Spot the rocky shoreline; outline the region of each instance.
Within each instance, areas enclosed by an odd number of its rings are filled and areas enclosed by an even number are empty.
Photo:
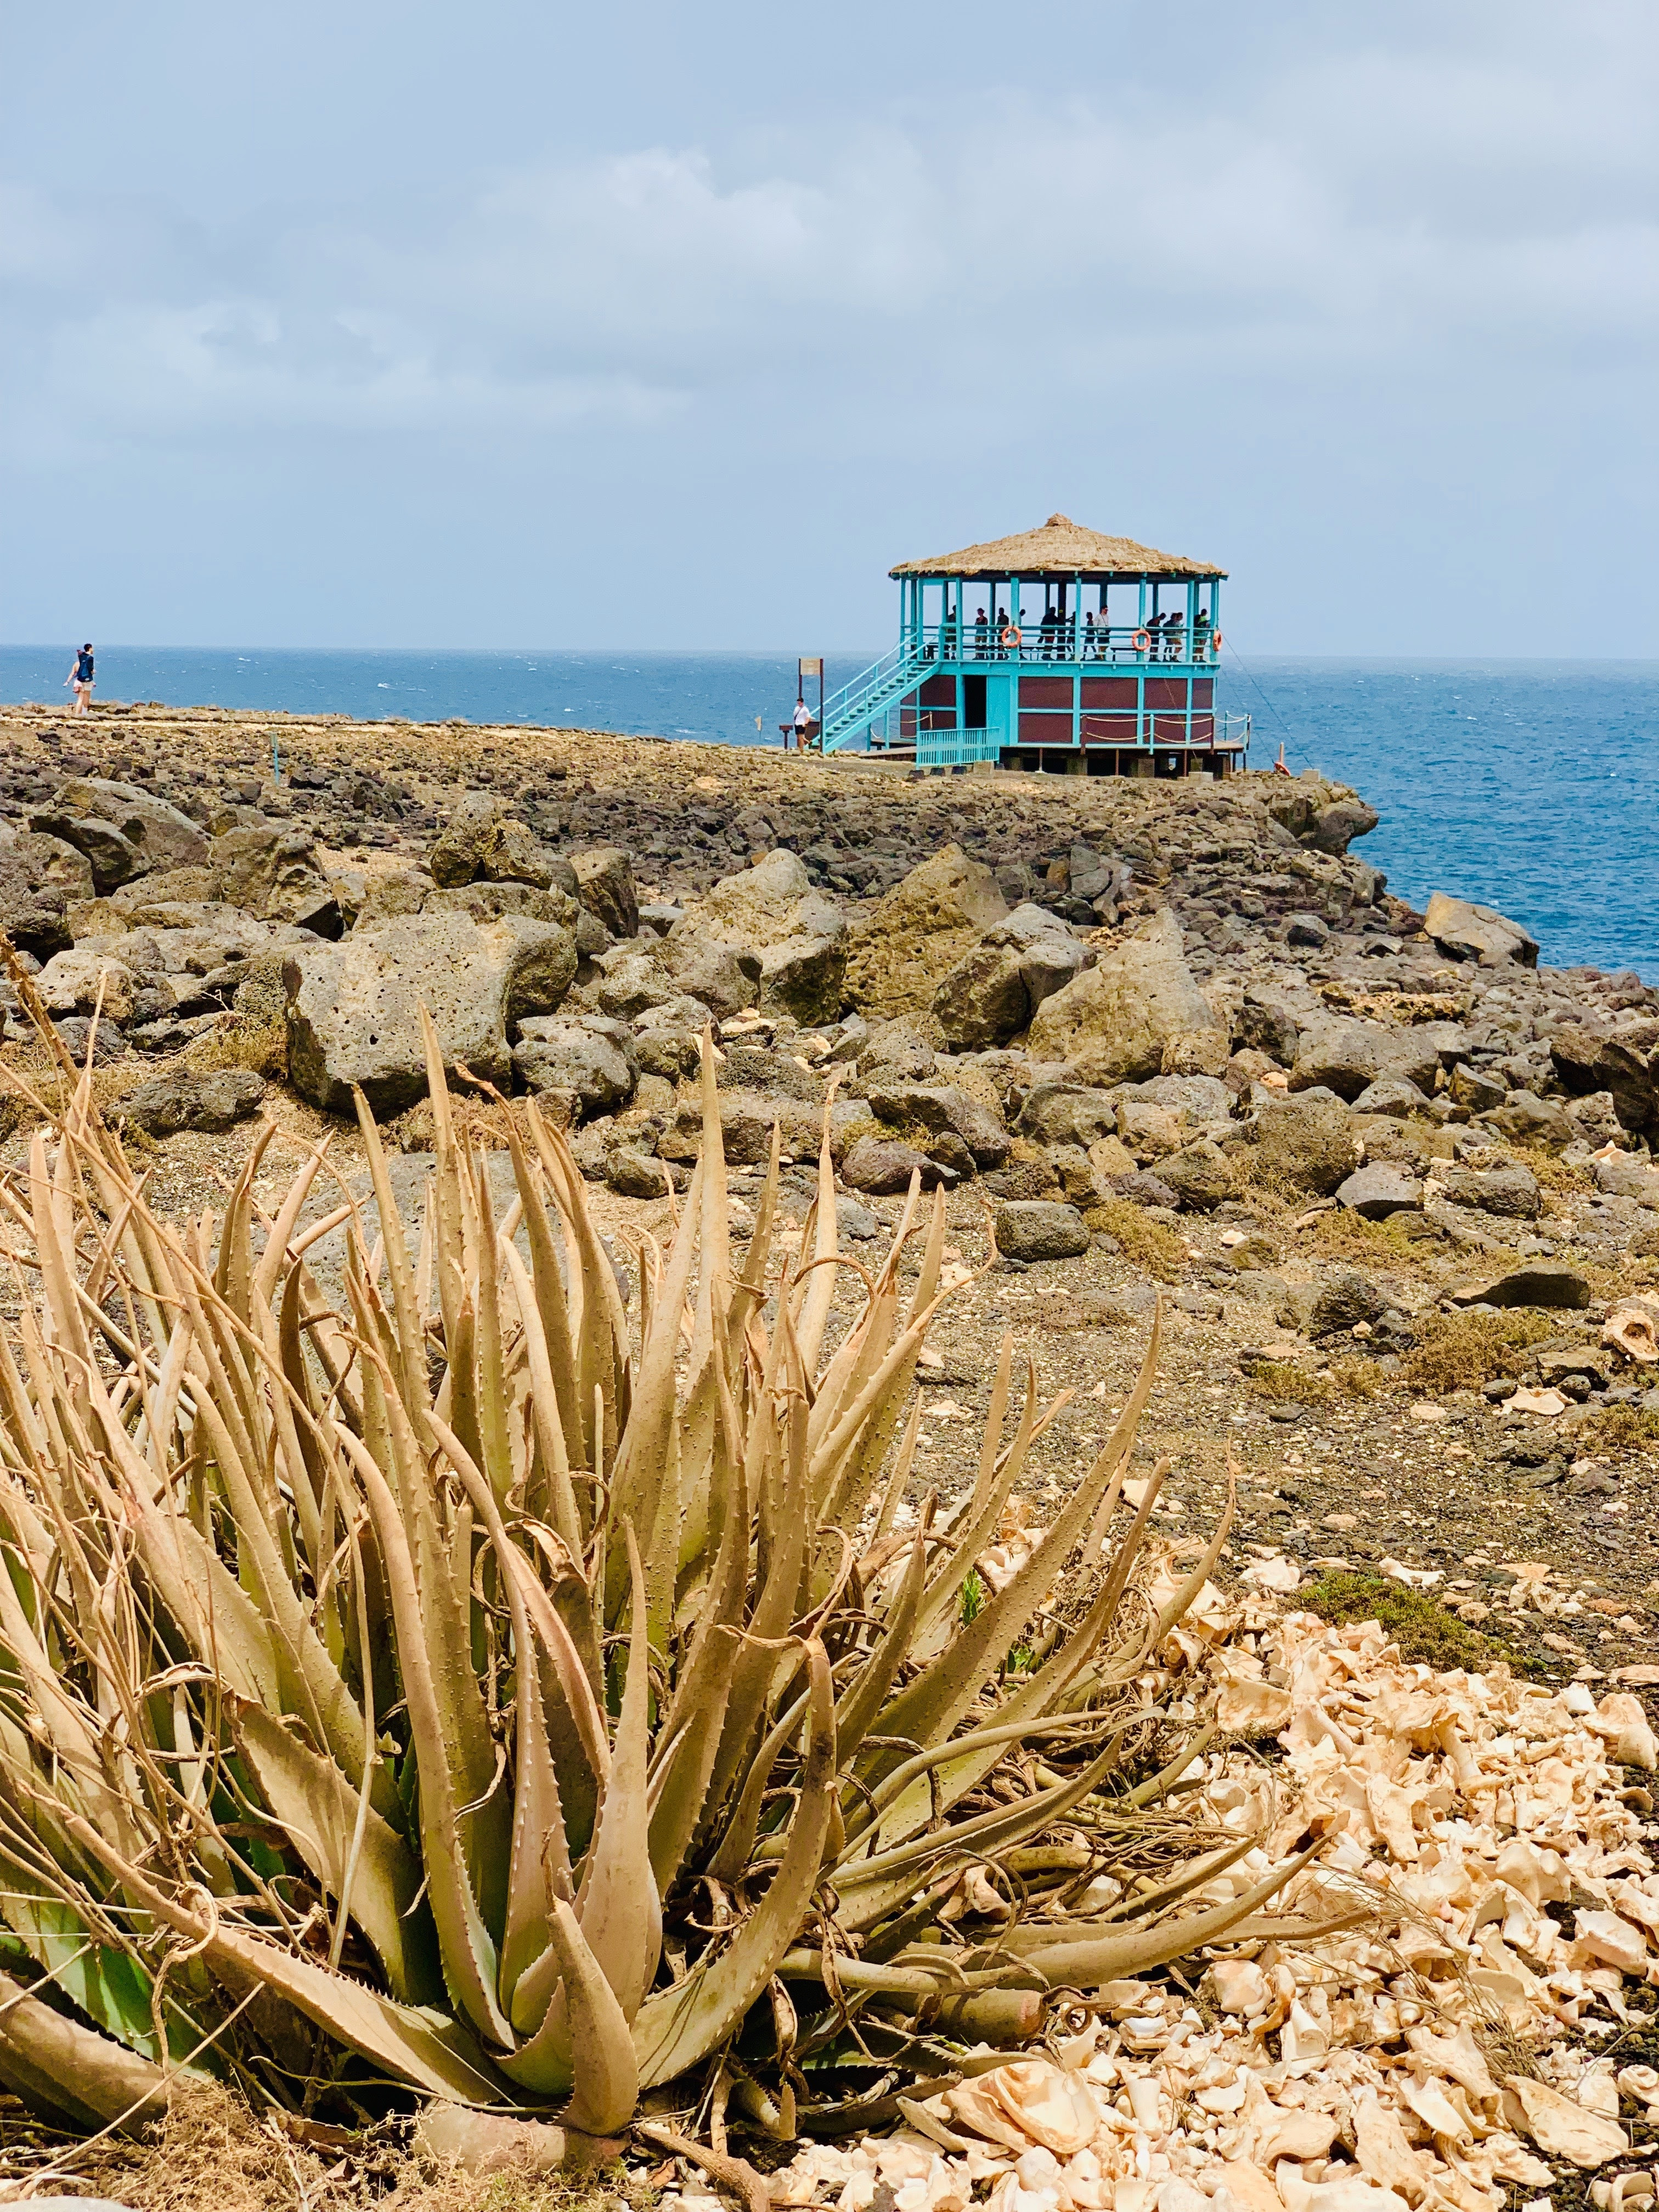
[[[1164,781],[894,775],[865,764],[575,732],[101,708],[89,722],[15,707],[0,710],[0,921],[18,952],[0,1061],[37,1087],[49,1060],[22,1016],[35,994],[77,1057],[99,1006],[99,1089],[183,1208],[224,1174],[254,1113],[352,1163],[354,1085],[411,1154],[430,1141],[417,1005],[429,1007],[450,1061],[566,1122],[622,1244],[658,1227],[699,1141],[694,1073],[703,1026],[714,1027],[727,1157],[756,1180],[779,1129],[788,1202],[804,1212],[826,1111],[851,1249],[896,1213],[913,1175],[946,1189],[962,1295],[944,1330],[921,1477],[946,1474],[950,1424],[985,1387],[1004,1324],[1038,1326],[1044,1383],[1078,1393],[1048,1437],[1047,1482],[1062,1485],[1161,1291],[1176,1309],[1159,1438],[1178,1474],[1166,1510],[1199,1518],[1219,1500],[1230,1454],[1245,1474],[1237,1559],[1279,1563],[1283,1587],[1346,1565],[1431,1586],[1468,1622],[1559,1672],[1613,1668],[1649,1639],[1659,1347],[1659,994],[1632,976],[1547,969],[1523,929],[1449,897],[1413,910],[1354,848],[1376,819],[1359,795],[1313,775]],[[29,1108],[0,1100],[5,1172],[24,1170]]]

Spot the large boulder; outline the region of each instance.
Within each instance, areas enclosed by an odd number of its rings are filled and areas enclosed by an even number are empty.
[[[1087,954],[1069,927],[1045,908],[1027,903],[986,931],[979,941],[941,980],[933,999],[933,1010],[940,1021],[947,1043],[960,1050],[1000,1046],[1026,1029],[1037,1008],[1080,972]]]
[[[482,927],[464,913],[440,912],[392,921],[376,931],[291,954],[284,966],[290,1079],[301,1094],[326,1110],[349,1111],[353,1085],[361,1086],[377,1116],[398,1113],[425,1095],[428,1085],[419,1009],[424,1005],[435,1026],[447,1068],[462,1062],[476,1074],[499,1084],[508,1080],[512,1066],[507,1030],[523,1017],[556,1010],[574,980],[577,957],[570,933],[556,925],[507,915]]]
[[[46,1010],[52,1014],[89,1014],[101,1006],[103,1018],[120,1026],[130,1018],[139,985],[134,969],[112,948],[121,944],[118,939],[88,942],[54,955],[37,977],[37,988]]]
[[[210,860],[214,899],[268,920],[292,921],[321,937],[337,938],[342,933],[345,921],[334,886],[318,860],[313,840],[306,831],[276,822],[230,828],[212,841]]]
[[[209,840],[201,828],[178,808],[136,786],[101,778],[77,776],[63,784],[48,808],[31,816],[31,826],[76,846],[88,857],[100,893],[151,870],[201,865],[208,859]]]
[[[16,947],[43,961],[70,944],[72,934],[67,909],[93,898],[94,885],[91,864],[83,852],[66,841],[46,833],[0,831],[0,926]]]
[[[1282,1066],[1290,1067],[1297,1058],[1302,1026],[1294,1009],[1283,995],[1267,988],[1248,987],[1232,1022],[1232,1041],[1241,1048],[1259,1050]]]
[[[760,955],[759,1002],[813,1026],[835,1021],[841,1011],[848,947],[847,921],[834,899],[814,889],[805,866],[794,853],[781,847],[769,853],[755,866],[718,881],[678,927]]]
[[[617,848],[599,847],[574,851],[569,857],[577,881],[577,896],[581,905],[607,929],[613,939],[630,939],[637,933],[639,924],[638,902],[629,854]]]
[[[179,1070],[156,1077],[127,1095],[119,1103],[120,1116],[155,1139],[163,1139],[185,1131],[222,1133],[254,1115],[266,1090],[264,1079],[250,1068],[229,1067],[198,1073]]]
[[[902,1083],[885,1085],[872,1082],[866,1100],[876,1118],[889,1124],[914,1127],[933,1135],[951,1133],[965,1146],[976,1169],[999,1168],[1008,1158],[1012,1141],[1002,1125],[988,1109],[957,1085],[927,1085]]]
[[[471,883],[483,873],[483,844],[502,814],[501,801],[493,793],[477,791],[462,794],[429,851],[428,866],[436,884],[452,888]]]
[[[1202,1035],[1217,1043],[1224,1060],[1227,1038],[1185,962],[1181,927],[1171,911],[1162,908],[1136,936],[1120,945],[1040,1005],[1030,1025],[1029,1048],[1034,1059],[1067,1061],[1085,1084],[1101,1085],[1148,1078],[1160,1073],[1168,1054],[1182,1041]]]
[[[1540,945],[1522,926],[1506,918],[1492,908],[1457,899],[1437,890],[1431,897],[1424,921],[1425,931],[1442,951],[1453,959],[1476,962],[1486,967],[1516,965],[1536,969]]]
[[[952,844],[911,871],[878,904],[852,936],[845,973],[844,998],[851,1007],[872,1018],[886,1018],[928,1009],[940,981],[974,945],[981,932],[1006,917],[1008,908],[991,871]]]
[[[751,950],[735,948],[724,940],[699,933],[690,916],[673,927],[662,944],[675,994],[691,997],[708,1007],[717,1020],[724,1021],[758,1002],[763,957]]]
[[[1334,1194],[1356,1168],[1359,1149],[1351,1130],[1347,1111],[1337,1097],[1328,1095],[1290,1098],[1281,1104],[1263,1107],[1256,1115],[1250,1133],[1255,1149],[1255,1173],[1258,1180],[1318,1197]]]
[[[528,1089],[538,1091],[553,1089],[568,1091],[574,1098],[579,1118],[586,1120],[626,1104],[635,1089],[636,1068],[631,1038],[620,1024],[602,1019],[566,1019],[557,1015],[528,1016],[520,1023],[520,1038],[513,1051],[514,1066]],[[660,1175],[654,1188],[662,1188]]]
[[[1568,1094],[1576,1098],[1608,1092],[1619,1121],[1625,1129],[1638,1133],[1659,1127],[1659,1024],[1648,1018],[1612,1028],[1596,1024],[1560,1022],[1549,1040],[1554,1073]]]
[[[1303,1033],[1288,1084],[1293,1092],[1323,1087],[1352,1102],[1383,1076],[1402,1076],[1425,1092],[1431,1092],[1441,1059],[1436,1039],[1421,1029],[1396,1029],[1353,1018],[1331,1015],[1316,1018]]]

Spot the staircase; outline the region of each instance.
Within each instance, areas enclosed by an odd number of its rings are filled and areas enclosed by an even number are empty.
[[[870,730],[872,724],[911,691],[938,665],[934,656],[902,643],[824,701],[818,749],[825,754],[847,748]]]

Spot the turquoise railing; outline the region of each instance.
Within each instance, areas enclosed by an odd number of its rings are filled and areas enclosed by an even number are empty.
[[[824,700],[818,747],[825,753],[838,750],[860,735],[917,684],[937,662],[937,650],[930,653],[903,642]]]

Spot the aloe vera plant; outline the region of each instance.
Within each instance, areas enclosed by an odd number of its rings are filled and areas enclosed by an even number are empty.
[[[848,2037],[891,2076],[940,2070],[953,2039],[1035,2031],[1049,1990],[1087,1988],[1214,1939],[1273,1892],[1287,1869],[1226,1905],[1182,1913],[1179,1900],[1228,1862],[1164,1821],[1165,1872],[1106,1912],[1037,1913],[937,1939],[939,1911],[969,1867],[987,1866],[1028,1898],[1121,1858],[1160,1781],[1131,1792],[1116,1779],[1147,1655],[1201,1587],[1224,1532],[1159,1613],[1135,1592],[1155,1477],[1121,1539],[1108,1540],[1158,1344],[1109,1443],[1025,1564],[999,1589],[962,1595],[1049,1413],[1004,1345],[972,1487],[948,1517],[931,1500],[899,1531],[919,1439],[914,1372],[940,1291],[944,1207],[916,1197],[848,1321],[830,1157],[799,1254],[779,1248],[777,1150],[744,1256],[733,1257],[712,1066],[704,1054],[705,1142],[667,1250],[645,1247],[634,1328],[568,1147],[530,1104],[507,1127],[514,1196],[500,1214],[483,1156],[457,1134],[436,1042],[428,1031],[436,1152],[417,1245],[407,1240],[373,1119],[358,1109],[379,1225],[349,1194],[332,1204],[325,1145],[268,1196],[274,1128],[264,1127],[218,1221],[167,1222],[81,1085],[14,1187],[0,1185],[21,1309],[0,1333],[0,2082],[82,2125],[130,2123],[183,2067],[304,2110],[373,2111],[399,2093],[547,2112],[596,2135],[623,2127],[646,2093],[711,2077],[761,2124],[791,2132]],[[310,1261],[336,1231],[347,1243],[340,1295],[326,1296]]]

